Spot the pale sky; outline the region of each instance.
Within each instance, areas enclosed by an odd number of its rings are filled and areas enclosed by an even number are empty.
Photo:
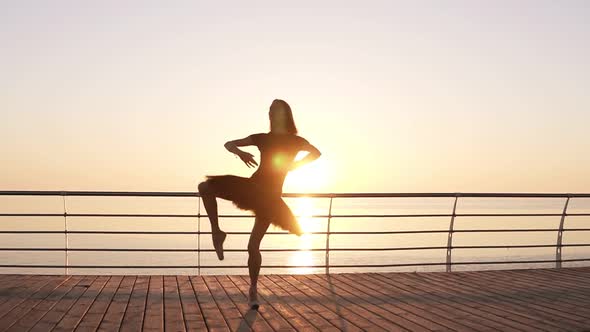
[[[540,192],[590,192],[590,1],[334,1],[258,1],[0,1],[0,190],[130,190],[193,191],[206,174],[232,174],[248,176],[253,172],[223,148],[225,141],[268,130],[268,107],[275,97],[290,102],[300,134],[320,149],[323,157],[288,176],[285,192]]]

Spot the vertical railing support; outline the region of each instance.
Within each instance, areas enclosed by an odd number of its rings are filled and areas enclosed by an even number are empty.
[[[330,199],[328,214],[327,227],[326,240],[325,261],[325,269],[326,269],[325,273],[329,276],[330,268],[330,239],[331,225],[332,207],[333,197],[331,194]]]
[[[199,194],[198,199],[198,210],[197,219],[198,223],[197,232],[197,266],[198,274],[200,277],[201,273],[201,245],[200,247],[201,241],[201,197]]]
[[[61,192],[63,207],[64,225],[64,250],[65,248],[64,257],[64,271],[65,275],[69,275],[68,274],[69,257],[68,246],[69,248],[68,239],[67,214],[67,210],[66,199],[67,192],[63,191],[64,192]]]
[[[460,194],[457,193],[455,197],[452,214],[449,227],[447,246],[446,253],[446,272],[451,272],[452,270],[452,248],[453,242],[454,222],[456,214],[456,210],[458,199]]]
[[[564,208],[562,214],[560,222],[557,236],[556,255],[556,268],[561,268],[562,266],[562,245],[563,231],[565,219],[567,215],[567,211],[569,202],[570,200],[570,196],[568,196],[565,202]]]

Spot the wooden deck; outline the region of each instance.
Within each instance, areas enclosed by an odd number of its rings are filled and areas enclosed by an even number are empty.
[[[438,331],[445,330],[470,331],[590,331],[590,267],[577,268],[435,273],[378,273],[318,275],[262,275],[259,287],[262,303],[259,311],[248,310],[246,299],[248,280],[246,276],[84,276],[0,275],[0,331],[137,331],[141,329],[159,331],[199,331],[208,329],[212,331],[294,331],[358,331],[362,330],[381,331]]]

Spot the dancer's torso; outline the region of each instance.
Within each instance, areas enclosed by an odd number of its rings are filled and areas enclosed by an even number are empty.
[[[282,134],[261,133],[251,135],[252,139],[259,149],[261,153],[261,157],[260,164],[258,168],[251,177],[255,181],[270,191],[276,193],[282,193],[282,187],[290,166],[298,153],[307,141],[298,135]]]

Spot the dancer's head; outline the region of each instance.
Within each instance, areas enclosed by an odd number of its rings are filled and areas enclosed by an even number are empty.
[[[297,129],[294,122],[292,112],[290,106],[284,100],[276,99],[271,103],[269,114],[271,132],[282,133],[297,134]]]

